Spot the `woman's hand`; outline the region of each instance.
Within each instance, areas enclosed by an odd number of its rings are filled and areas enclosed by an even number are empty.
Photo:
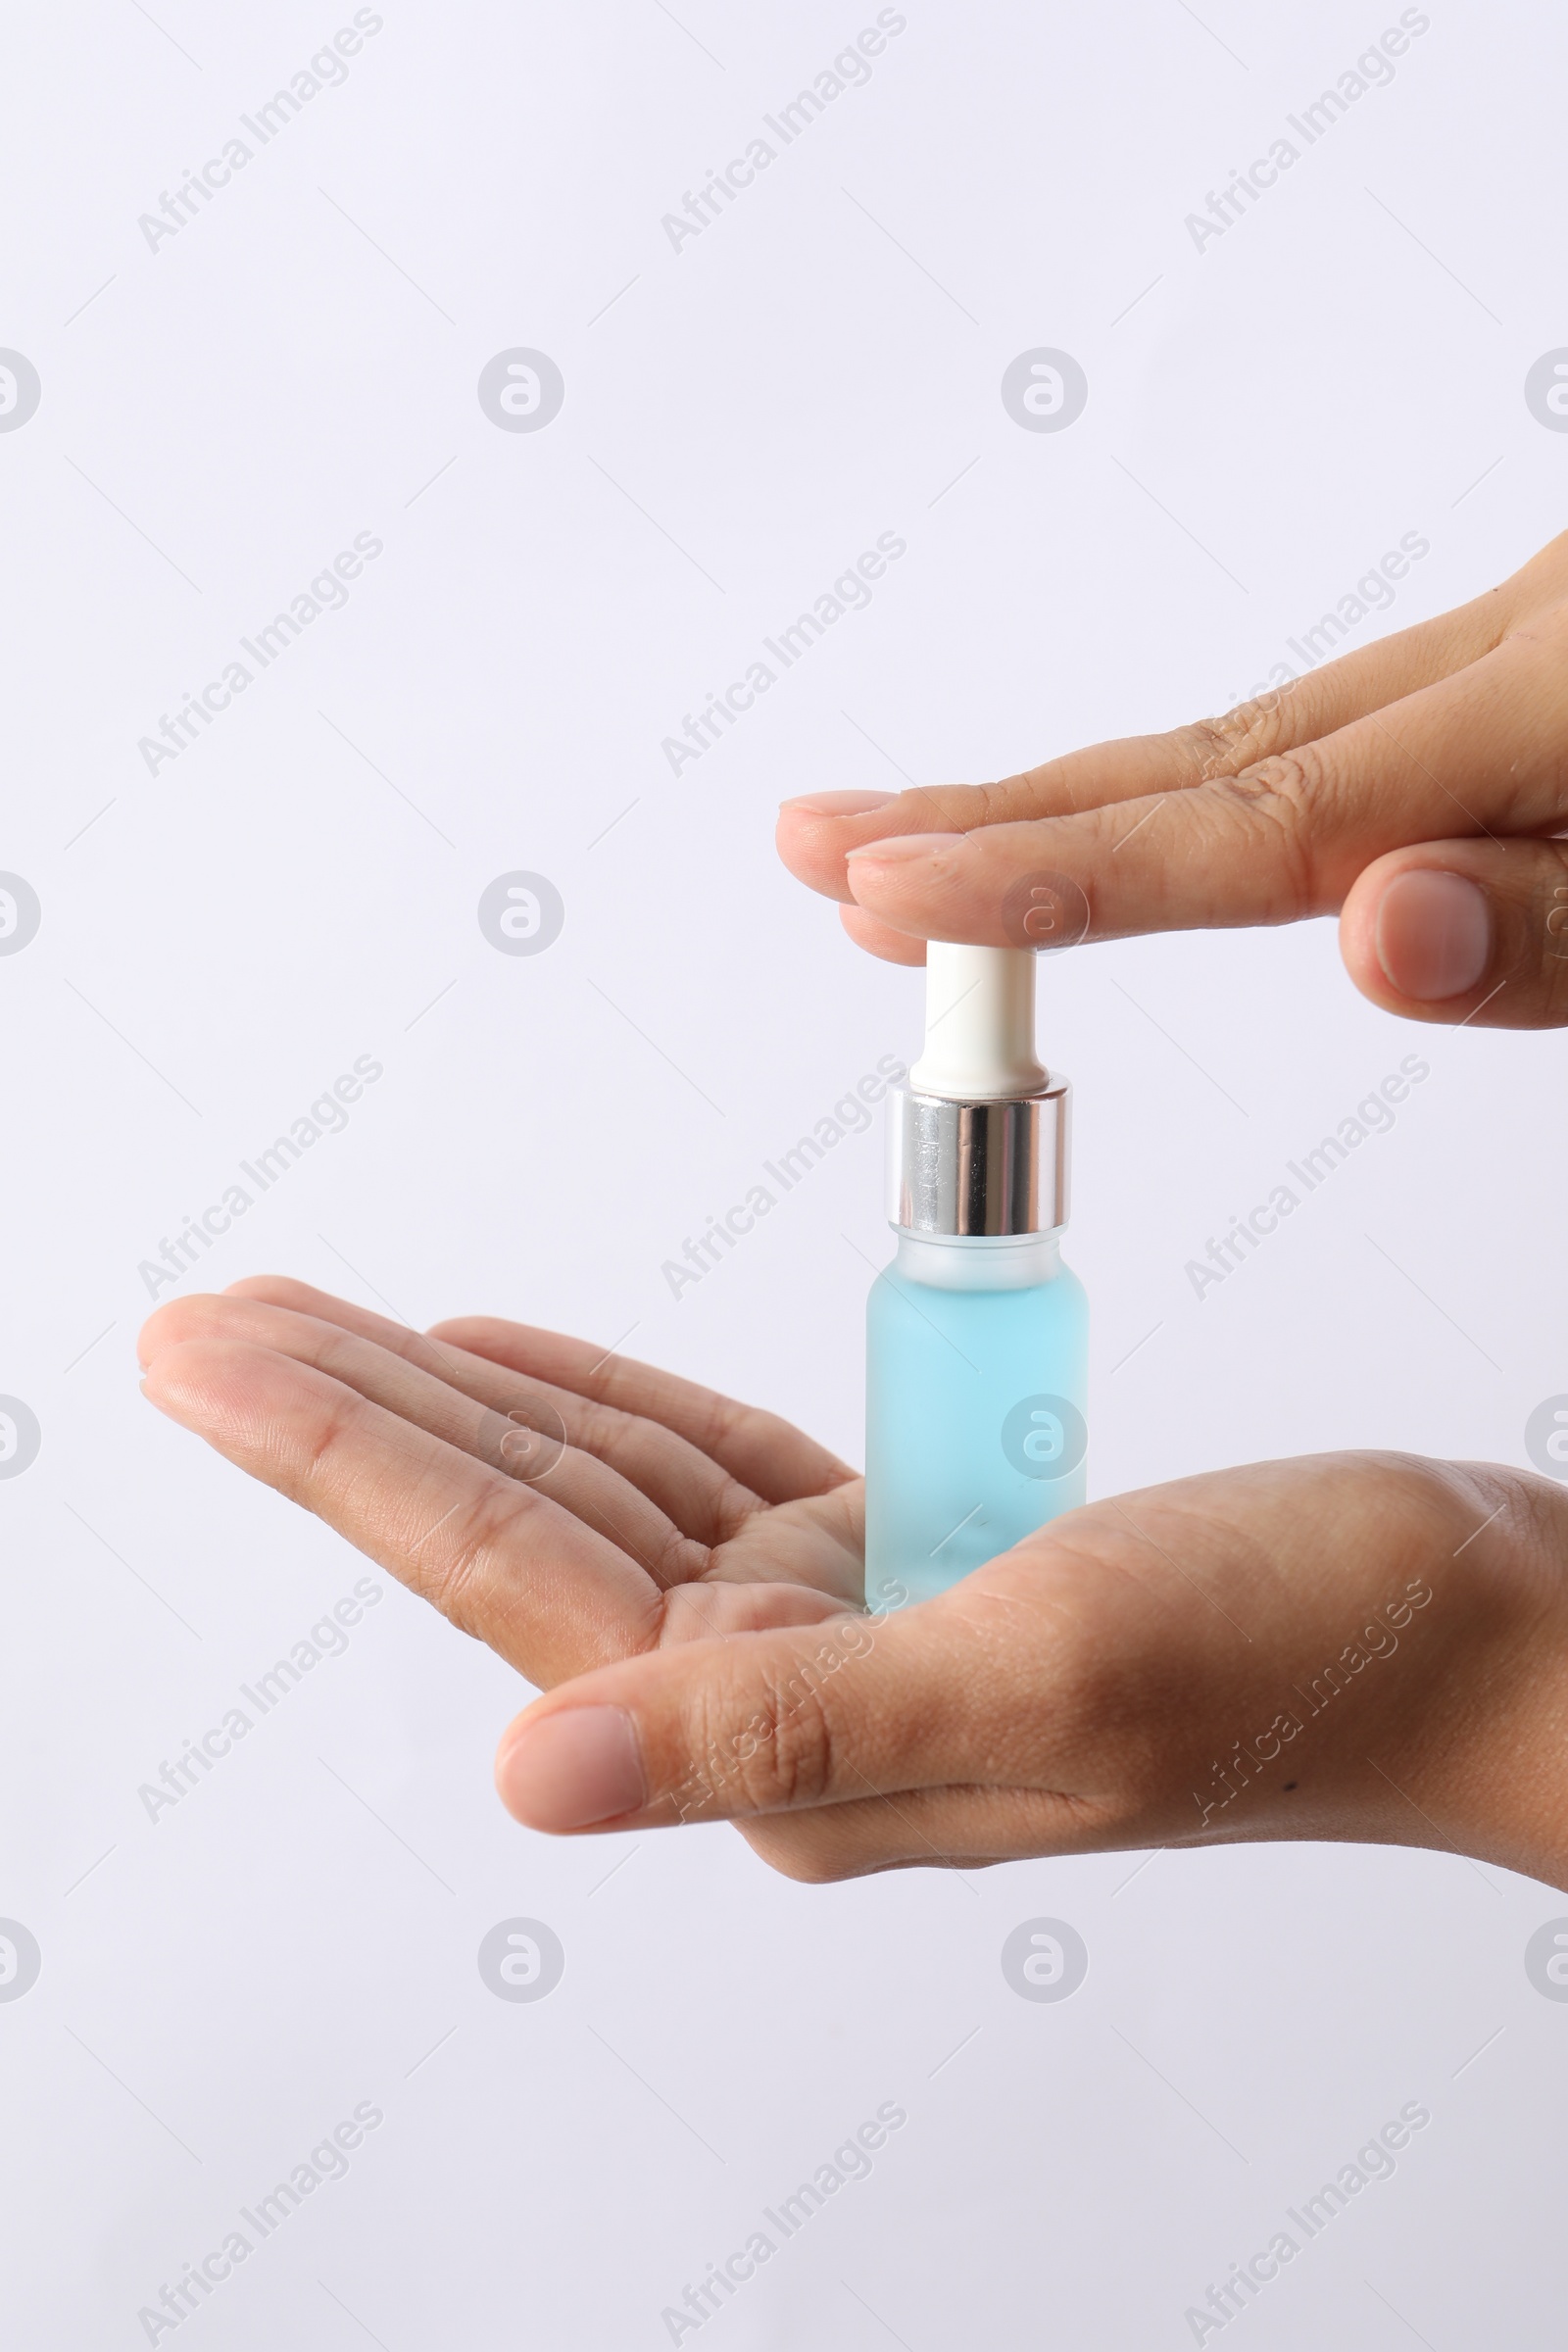
[[[138,1343],[148,1399],[250,1473],[304,1505],[539,1686],[664,1644],[764,1627],[812,1624],[861,1604],[862,1481],[790,1424],[583,1342],[488,1317],[454,1320],[421,1334],[287,1278],[261,1277],[163,1305],[145,1323]]]
[[[1023,947],[1197,927],[1277,923],[1341,910],[1341,948],[1354,984],[1383,1008],[1414,1019],[1529,1028],[1568,1024],[1568,842],[1548,838],[1568,829],[1568,533],[1497,590],[1330,664],[1219,719],[1081,751],[990,786],[918,788],[897,796],[826,793],[784,804],[778,847],[793,873],[844,906],[844,924],[858,943],[896,961],[920,962],[927,939]]]
[[[287,1280],[260,1280],[160,1308],[141,1343],[152,1401],[331,1525],[540,1686],[568,1682],[527,1709],[503,1737],[497,1779],[518,1819],[557,1833],[733,1818],[762,1857],[793,1877],[818,1881],[891,1867],[1270,1838],[1353,1838],[1455,1848],[1568,1884],[1568,1498],[1548,1483],[1497,1468],[1346,1454],[1211,1474],[1075,1511],[933,1601],[869,1618],[860,1609],[860,1487],[841,1463],[786,1424],[574,1340],[480,1318],[418,1335]]]
[[[1182,1481],[1075,1511],[935,1599],[901,1613],[702,1643],[599,1669],[536,1703],[504,1738],[497,1780],[515,1816],[545,1830],[642,1829],[683,1819],[732,1818],[763,1858],[796,1879],[826,1880],[894,1867],[1291,1838],[1428,1845],[1484,1857],[1568,1885],[1568,1639],[1561,1577],[1568,1505],[1545,1482],[1495,1469],[1363,1453],[1265,1464]]]

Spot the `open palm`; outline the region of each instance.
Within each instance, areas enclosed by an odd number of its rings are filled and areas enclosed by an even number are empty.
[[[893,1867],[1267,1837],[1375,1838],[1453,1846],[1565,1883],[1560,1792],[1568,1767],[1568,1498],[1547,1482],[1494,1466],[1345,1453],[1215,1471],[1070,1513],[938,1597],[868,1622],[861,1616],[862,1486],[841,1462],[787,1423],[576,1339],[480,1317],[421,1335],[292,1281],[264,1278],[158,1309],[141,1339],[149,1398],[248,1471],[311,1510],[548,1691],[504,1734],[497,1771],[506,1803],[531,1827],[566,1832],[728,1817],[774,1867],[810,1880]]]
[[[423,1335],[288,1278],[260,1277],[222,1294],[170,1301],[149,1319],[140,1344],[150,1400],[198,1431],[238,1465],[310,1509],[540,1687],[664,1644],[745,1631],[815,1623],[862,1604],[862,1482],[824,1448],[781,1419],[569,1337],[486,1317],[455,1319]]]

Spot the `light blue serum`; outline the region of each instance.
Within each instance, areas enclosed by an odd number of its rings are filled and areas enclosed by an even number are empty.
[[[908,1082],[889,1094],[889,1214],[898,1240],[895,1260],[874,1282],[867,1308],[866,1603],[874,1610],[933,1596],[1086,1498],[1088,1299],[1058,1250],[1067,1210],[1069,1087],[1041,1068],[1033,1050],[1033,956],[1029,952],[932,945],[929,952],[926,1048]]]

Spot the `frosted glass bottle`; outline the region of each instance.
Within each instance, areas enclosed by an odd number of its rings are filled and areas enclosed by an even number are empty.
[[[899,1232],[896,1259],[874,1283],[867,1306],[866,1601],[873,1610],[931,1597],[1085,1498],[1088,1306],[1082,1284],[1061,1261],[1056,1231],[1000,1236]]]

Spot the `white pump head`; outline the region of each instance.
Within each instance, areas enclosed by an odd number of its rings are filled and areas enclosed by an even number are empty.
[[[999,949],[931,942],[927,951],[926,1032],[923,1052],[908,1075],[913,1091],[957,1102],[983,1102],[1033,1096],[1049,1084],[1049,1074],[1037,1058],[1034,1046],[1034,955],[1030,950]]]
[[[906,1234],[990,1242],[1056,1231],[1067,1216],[1069,1086],[1044,1069],[1034,1053],[1034,956],[1031,951],[932,943],[928,946],[926,1040],[906,1085],[889,1088],[888,1213],[891,1223]]]

